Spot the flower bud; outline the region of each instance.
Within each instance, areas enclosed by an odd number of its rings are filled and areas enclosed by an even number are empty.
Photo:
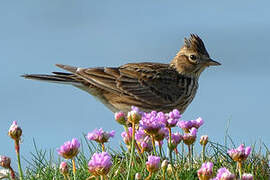
[[[253,175],[252,174],[248,174],[244,173],[242,176],[242,179],[240,180],[253,180]]]
[[[115,119],[118,123],[122,125],[126,125],[126,121],[125,114],[124,113],[120,111],[120,112],[115,113]]]
[[[204,136],[201,136],[200,140],[200,144],[204,146],[208,143],[208,136],[206,135],[202,135]]]
[[[136,173],[135,176],[135,180],[142,180],[142,175],[140,173]]]
[[[67,162],[61,162],[60,166],[59,167],[60,171],[63,175],[67,175],[68,173],[68,166]]]
[[[2,166],[4,168],[10,168],[11,159],[9,157],[5,156],[0,156],[0,166]]]
[[[133,110],[129,112],[128,113],[128,120],[131,124],[132,123],[138,124],[141,119],[141,115],[139,114],[140,113],[134,110]]]
[[[164,159],[161,165],[162,170],[165,171],[167,170],[168,164],[168,160],[165,159],[165,161]]]
[[[167,169],[168,174],[172,174],[173,172],[172,165],[170,164],[168,164]]]
[[[10,128],[8,132],[8,135],[13,139],[17,141],[19,141],[22,134],[22,129],[18,126],[16,121],[13,121],[12,126],[11,124]]]

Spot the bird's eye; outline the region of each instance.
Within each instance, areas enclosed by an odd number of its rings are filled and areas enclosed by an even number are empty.
[[[194,55],[190,55],[190,59],[192,60],[196,60],[198,58]]]

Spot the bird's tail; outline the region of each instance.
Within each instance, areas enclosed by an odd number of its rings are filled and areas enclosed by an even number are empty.
[[[21,76],[27,79],[31,79],[34,80],[50,82],[54,83],[67,84],[71,85],[75,85],[77,86],[82,84],[75,78],[74,74],[61,72],[53,72],[53,74],[52,75],[40,74],[26,74]]]

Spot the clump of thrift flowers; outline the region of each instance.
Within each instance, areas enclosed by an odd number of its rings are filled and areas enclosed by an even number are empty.
[[[101,153],[94,153],[91,159],[88,164],[88,169],[90,173],[96,177],[98,176],[102,176],[102,177],[106,176],[109,172],[112,165],[111,157],[107,152],[103,152]]]
[[[203,163],[201,167],[197,172],[197,173],[199,180],[210,180],[211,176],[212,178],[213,170],[213,163],[211,162],[205,162],[207,163]]]

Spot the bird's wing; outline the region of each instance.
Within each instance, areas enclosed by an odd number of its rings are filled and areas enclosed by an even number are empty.
[[[124,65],[117,68],[77,68],[75,72],[74,69],[68,69],[69,66],[57,65],[62,68],[70,71],[84,80],[97,87],[113,93],[116,93],[120,95],[127,95],[136,99],[143,102],[157,106],[163,106],[169,104],[175,103],[181,96],[185,94],[186,88],[184,87],[188,84],[189,78],[181,75],[173,69],[167,64],[151,63],[135,63]]]

